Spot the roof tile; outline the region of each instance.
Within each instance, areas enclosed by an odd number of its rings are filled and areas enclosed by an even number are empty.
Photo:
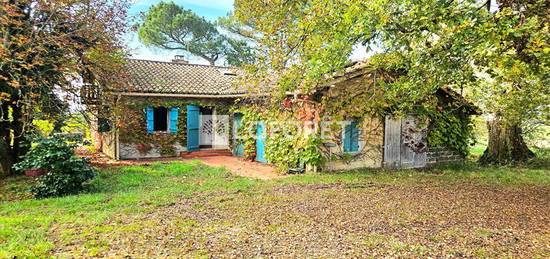
[[[204,65],[169,62],[153,61],[133,59],[128,59],[125,68],[129,76],[131,85],[130,92],[156,93],[187,94],[208,95],[220,95],[241,94],[246,92],[242,89],[238,89],[232,84],[236,77],[234,68]]]

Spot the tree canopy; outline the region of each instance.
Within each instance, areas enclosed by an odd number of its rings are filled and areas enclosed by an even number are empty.
[[[52,0],[0,0],[0,157],[0,176],[10,172],[12,164],[27,151],[22,144],[25,140],[24,136],[33,133],[31,122],[35,119],[46,119],[61,120],[69,102],[63,98],[77,100],[80,95],[82,82],[97,92],[120,85],[122,59],[125,55],[122,36],[126,31],[126,10],[129,4],[125,1],[95,0],[78,1]]]
[[[549,40],[549,2],[542,0],[498,0],[498,10],[489,10],[492,1],[464,0],[459,1],[405,0],[355,1],[349,0],[263,1],[259,0],[236,0],[235,5],[235,18],[243,24],[254,24],[258,37],[258,64],[249,67],[246,82],[250,84],[271,84],[282,93],[289,91],[311,92],[316,90],[326,76],[342,70],[349,64],[349,57],[355,45],[363,45],[370,49],[379,49],[378,54],[370,58],[370,65],[375,69],[399,71],[400,76],[390,83],[379,85],[386,93],[386,103],[406,111],[443,86],[451,86],[457,89],[464,89],[464,93],[478,102],[484,111],[506,124],[516,127],[529,120],[538,119],[548,119],[550,93],[548,71],[550,49]]]
[[[142,21],[139,25],[138,34],[139,39],[147,46],[170,50],[178,50],[201,58],[207,61],[212,65],[222,58],[225,58],[227,64],[237,66],[243,63],[250,63],[253,57],[252,49],[248,45],[246,40],[235,37],[231,37],[220,32],[217,23],[211,22],[189,10],[170,1],[171,2],[162,2],[151,7],[142,17]]]

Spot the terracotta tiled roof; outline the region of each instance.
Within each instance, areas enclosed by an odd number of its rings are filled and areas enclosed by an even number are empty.
[[[128,59],[125,68],[130,80],[130,87],[127,92],[154,93],[187,94],[206,95],[223,95],[240,94],[246,91],[235,88],[232,84],[236,76],[236,69],[232,68],[215,66],[169,62],[153,61],[133,59]]]

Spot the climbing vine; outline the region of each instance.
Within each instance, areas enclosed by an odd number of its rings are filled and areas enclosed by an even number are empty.
[[[220,114],[227,114],[228,110],[228,104],[206,100],[187,100],[168,98],[124,98],[119,100],[114,110],[116,118],[116,125],[119,131],[120,141],[124,143],[131,143],[136,145],[140,153],[145,154],[155,147],[159,149],[160,154],[165,156],[176,155],[175,144],[186,145],[187,119],[187,105],[192,105],[215,108]],[[178,121],[177,120],[178,131],[175,133],[148,133],[147,130],[146,116],[145,111],[146,107],[165,107],[170,108],[175,107],[179,108]]]
[[[369,127],[365,127],[365,121],[373,120],[383,122],[385,116],[406,117],[412,115],[416,117],[414,129],[409,128],[404,133],[405,144],[417,153],[426,152],[427,146],[438,147],[447,147],[455,150],[466,156],[468,151],[468,147],[474,140],[473,127],[469,114],[474,113],[475,108],[458,94],[448,88],[441,88],[435,93],[423,97],[422,102],[412,104],[400,101],[409,98],[410,93],[390,90],[391,84],[397,83],[390,73],[374,72],[338,84],[325,92],[320,99],[322,112],[326,119],[336,122],[350,120],[359,122],[363,127],[361,128],[362,136],[373,134],[372,129],[383,131],[380,127],[373,127],[372,123],[366,123]],[[361,157],[361,154],[331,153],[331,159],[340,159],[346,162]],[[341,125],[331,125],[332,140],[336,145],[341,146]],[[382,150],[376,145],[368,146],[369,140],[366,145],[359,153],[367,154],[371,150]]]
[[[454,112],[447,112],[441,111],[431,114],[427,137],[428,145],[434,147],[449,147],[459,152],[462,156],[466,156],[468,153],[468,149],[469,145],[475,142],[474,129],[472,119],[466,115]]]
[[[257,138],[256,133],[258,121],[263,123],[265,128],[265,158],[282,172],[288,172],[289,169],[302,168],[306,165],[322,166],[324,159],[320,152],[319,147],[321,140],[313,135],[304,136],[303,127],[300,118],[307,116],[311,116],[298,102],[294,101],[286,100],[282,102],[275,102],[266,99],[258,101],[250,102],[245,105],[236,105],[232,112],[243,114],[240,127],[237,133],[240,137],[238,143],[243,144],[245,152],[244,153],[245,158],[252,160],[256,157],[256,144]]]

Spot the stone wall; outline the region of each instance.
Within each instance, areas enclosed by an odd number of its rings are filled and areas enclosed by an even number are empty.
[[[460,162],[464,161],[465,158],[460,154],[456,151],[449,148],[443,147],[432,147],[428,149],[427,154],[427,166],[432,166],[437,164],[453,162]]]
[[[379,168],[382,166],[383,158],[383,145],[384,137],[383,122],[376,118],[365,118],[363,124],[360,129],[359,139],[358,143],[359,145],[359,152],[350,152],[346,153],[352,158],[349,161],[339,160],[328,161],[325,166],[325,170],[330,171],[337,171],[358,169],[365,168]],[[328,139],[324,142],[334,143],[332,144],[336,145],[329,149],[331,154],[342,154],[343,148],[342,139]]]
[[[127,143],[120,143],[120,152],[119,150],[120,158],[118,159],[136,159],[149,158],[172,157],[179,156],[181,152],[186,152],[187,148],[179,143],[177,141],[174,146],[175,153],[169,155],[161,154],[159,147],[153,147],[147,152],[140,152],[137,147],[137,144]]]

